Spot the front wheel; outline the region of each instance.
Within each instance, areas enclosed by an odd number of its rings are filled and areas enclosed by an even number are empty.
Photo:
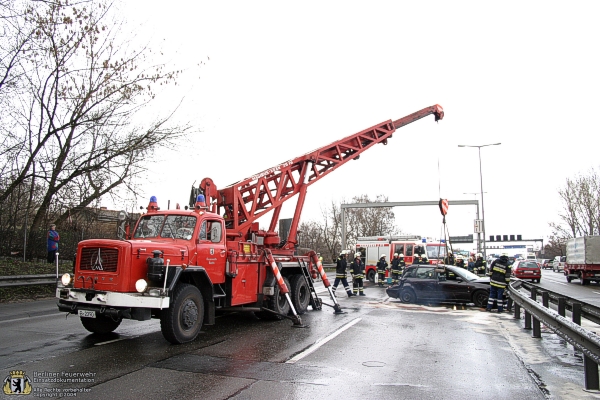
[[[121,322],[123,318],[119,318],[115,320],[109,317],[101,316],[97,318],[80,317],[81,322],[85,329],[92,333],[101,334],[105,334],[110,333],[117,329]]]
[[[400,300],[404,303],[414,303],[416,300],[416,296],[414,292],[410,289],[403,289],[400,294]]]
[[[480,291],[476,291],[473,295],[472,300],[476,307],[485,308],[487,305],[489,296],[488,292],[481,290]]]
[[[166,340],[173,344],[179,344],[193,341],[198,335],[202,327],[204,315],[204,305],[202,295],[197,287],[189,284],[179,284],[174,291],[169,308],[162,310],[161,317],[161,331]]]

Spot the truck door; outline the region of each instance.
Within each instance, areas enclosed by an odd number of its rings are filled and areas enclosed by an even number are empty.
[[[226,253],[224,229],[222,221],[215,219],[206,219],[201,222],[196,248],[196,264],[205,268],[213,284],[225,282],[225,275]]]

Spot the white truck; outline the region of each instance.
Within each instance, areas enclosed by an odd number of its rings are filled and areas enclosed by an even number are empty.
[[[584,236],[567,240],[567,250],[566,261],[564,267],[564,274],[569,283],[573,279],[579,279],[581,285],[585,285],[591,281],[600,282],[600,236]]]

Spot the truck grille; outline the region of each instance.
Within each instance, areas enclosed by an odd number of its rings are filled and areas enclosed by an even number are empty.
[[[80,263],[80,270],[89,270],[111,272],[117,272],[118,254],[118,249],[102,248],[83,248]]]

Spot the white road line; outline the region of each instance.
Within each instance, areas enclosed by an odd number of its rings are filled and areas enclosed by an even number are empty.
[[[298,354],[285,363],[293,364],[312,353],[325,344],[361,320],[361,318],[357,318],[342,327],[330,335],[318,341],[314,344],[304,351]]]
[[[593,292],[593,293],[600,294],[600,292],[594,291]]]
[[[112,343],[128,339],[131,339],[135,337],[122,337],[124,338],[120,338],[104,342],[96,343],[95,346],[98,346]]]

